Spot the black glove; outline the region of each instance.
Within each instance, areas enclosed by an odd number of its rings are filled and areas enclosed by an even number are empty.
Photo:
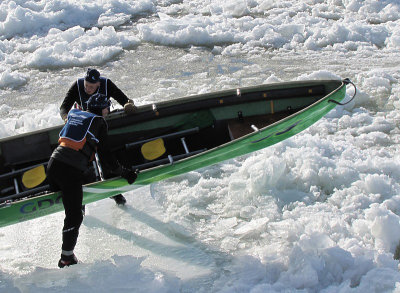
[[[137,108],[134,104],[134,102],[130,99],[128,99],[128,101],[124,106],[124,112],[128,115],[130,115],[136,112]]]
[[[122,177],[127,180],[127,181],[129,184],[133,184],[135,181],[139,172],[139,170],[137,169],[134,171],[130,169],[128,169],[124,167],[122,167],[121,177]]]

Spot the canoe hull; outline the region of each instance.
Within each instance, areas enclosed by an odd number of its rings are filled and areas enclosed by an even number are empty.
[[[331,100],[339,102],[344,99],[346,91],[346,86],[343,82],[339,87],[323,98],[298,112],[266,127],[254,131],[244,136],[185,159],[169,164],[162,165],[142,171],[133,185],[127,184],[126,180],[119,178],[113,178],[105,181],[89,184],[84,186],[83,204],[87,204],[96,201],[118,194],[133,190],[152,183],[160,181],[221,162],[265,148],[282,141],[301,132],[316,122],[324,116],[336,106]],[[2,227],[51,214],[57,212],[62,211],[63,207],[60,192],[57,192],[8,203],[3,203],[0,209],[0,227]]]

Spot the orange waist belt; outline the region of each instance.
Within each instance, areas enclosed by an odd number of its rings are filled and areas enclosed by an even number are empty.
[[[72,140],[67,138],[60,138],[58,142],[59,142],[60,146],[67,147],[72,149],[76,151],[78,151],[82,150],[84,145],[85,145],[86,141],[86,136],[82,141],[78,142]]]
[[[76,151],[82,151],[83,154],[90,160],[88,161],[93,161],[95,156],[95,151],[85,152],[83,152],[83,148],[86,142],[86,136],[81,142],[77,142],[67,138],[60,138],[59,141],[59,145],[65,147],[70,148]]]

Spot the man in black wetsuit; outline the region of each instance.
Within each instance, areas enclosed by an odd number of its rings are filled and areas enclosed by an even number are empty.
[[[77,109],[73,109],[69,112],[66,124],[60,133],[59,145],[52,154],[47,167],[47,177],[52,191],[61,190],[62,198],[65,211],[65,216],[62,237],[63,240],[61,257],[58,264],[60,268],[71,265],[76,264],[78,261],[74,254],[74,250],[77,240],[80,226],[83,220],[82,206],[83,192],[82,186],[84,179],[84,173],[93,157],[96,151],[101,161],[103,168],[108,170],[113,174],[125,178],[130,185],[136,180],[137,172],[122,167],[110,151],[108,143],[107,123],[101,115],[107,114],[107,110],[109,106],[109,102],[106,96],[98,94],[91,97],[87,106],[88,112]]]
[[[68,113],[75,103],[82,109],[87,111],[87,105],[88,101],[92,95],[99,94],[105,95],[109,101],[111,97],[124,107],[125,113],[129,115],[135,112],[136,108],[133,101],[126,96],[110,79],[100,76],[100,72],[98,70],[89,68],[86,73],[85,77],[79,79],[73,83],[60,107],[60,114],[63,120],[66,121]],[[112,197],[118,205],[124,205],[127,201],[121,193]],[[108,178],[113,174],[104,174]]]

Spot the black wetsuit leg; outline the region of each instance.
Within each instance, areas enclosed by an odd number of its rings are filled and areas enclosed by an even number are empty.
[[[82,210],[82,206],[83,190],[82,192],[83,175],[82,171],[69,165],[52,158],[51,158],[48,165],[47,172],[48,180],[52,189],[55,190],[61,190],[63,203],[65,211],[65,215],[63,231],[63,238],[62,251],[73,251],[77,242],[80,226],[83,220]]]

